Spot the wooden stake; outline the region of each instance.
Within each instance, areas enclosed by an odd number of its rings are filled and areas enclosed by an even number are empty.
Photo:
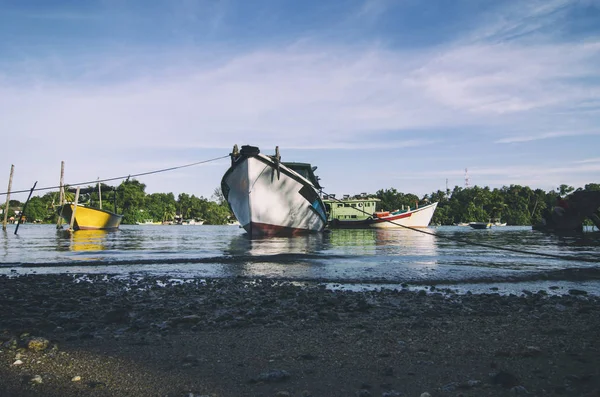
[[[60,230],[62,223],[62,215],[63,207],[65,203],[64,184],[64,161],[61,161],[61,169],[59,187],[59,202],[60,210],[57,222],[57,224],[56,228]]]
[[[31,189],[28,197],[18,218],[17,224],[15,229],[14,233],[16,236],[20,225],[29,201],[33,192],[34,191],[37,184],[37,181],[36,181]]]
[[[98,179],[98,186],[99,202],[99,208],[102,209],[102,205],[101,188],[101,184],[99,180],[99,177]]]
[[[75,219],[76,211],[78,204],[79,195],[80,191],[80,187],[77,187],[75,198],[75,200],[73,206],[72,214],[70,222],[70,226],[69,230],[72,231],[73,231],[74,223]]]
[[[7,223],[7,218],[9,209],[10,195],[11,190],[12,186],[12,182],[14,170],[14,165],[11,165],[11,168],[9,180],[7,193],[6,204],[4,210],[3,224],[2,228],[4,232],[8,228],[6,227]]]

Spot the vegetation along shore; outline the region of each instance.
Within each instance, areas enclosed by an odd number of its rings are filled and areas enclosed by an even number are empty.
[[[403,288],[369,291],[331,290],[322,285],[268,280],[228,279],[173,280],[168,277],[131,277],[56,275],[0,277],[0,396],[282,396],[494,396],[517,395],[556,396],[600,396],[600,356],[597,332],[600,326],[600,299],[574,289],[563,295],[553,295],[553,289],[516,295],[484,294],[456,294],[431,288],[415,291]]]
[[[373,194],[363,194],[367,197],[375,197],[381,200],[378,204],[377,210],[393,210],[408,206],[435,202],[439,203],[431,222],[436,225],[450,225],[461,222],[486,222],[492,219],[500,220],[509,225],[532,225],[540,222],[544,213],[551,210],[555,205],[558,197],[563,197],[576,189],[572,186],[562,185],[555,191],[546,191],[518,185],[512,185],[496,189],[475,186],[467,188],[456,187],[452,190],[440,190],[420,197],[411,193],[402,193],[393,188],[379,190]],[[119,186],[101,185],[103,209],[124,215],[122,224],[134,224],[147,221],[165,222],[177,219],[192,219],[203,220],[205,225],[216,225],[227,224],[234,216],[218,187],[210,199],[182,193],[176,199],[173,193],[145,193],[146,185],[134,179],[123,181]],[[58,192],[51,192],[41,196],[32,197],[25,210],[24,216],[28,222],[56,223],[57,217],[54,205],[58,200]],[[96,207],[100,201],[97,190],[91,189],[95,192],[80,197],[79,202]],[[9,200],[9,216],[15,216],[15,211],[23,208],[23,203],[17,200]],[[600,190],[600,183],[590,183],[579,189],[594,191]]]

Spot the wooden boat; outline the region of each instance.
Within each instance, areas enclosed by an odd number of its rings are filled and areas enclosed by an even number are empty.
[[[116,230],[120,226],[123,216],[109,211],[85,206],[80,204],[76,206],[74,203],[66,203],[59,208],[59,215],[69,224],[74,211],[75,215],[73,226],[73,230]]]
[[[373,221],[368,225],[374,228],[396,228],[404,226],[417,228],[422,227],[427,227],[430,223],[438,203],[437,202],[416,208],[410,208],[403,210],[398,210],[390,212],[386,211],[374,213]]]
[[[221,184],[223,194],[240,225],[252,236],[286,236],[314,232],[320,232],[324,229],[327,219],[325,208],[319,194],[320,185],[313,171],[317,168],[305,163],[281,162],[278,147],[274,156],[261,155],[259,147],[243,146],[239,152],[236,144],[231,154],[231,166],[224,174]]]
[[[490,222],[470,222],[469,225],[471,227],[474,229],[488,229],[492,227],[492,223]]]
[[[369,227],[373,220],[373,214],[376,209],[376,205],[380,200],[376,198],[366,198],[352,199],[346,198],[339,200],[334,197],[329,197],[323,200],[328,214],[328,226],[331,228],[351,228],[353,229]]]
[[[98,208],[83,205],[78,203],[80,194],[88,194],[94,192],[95,188],[75,189],[69,189],[70,192],[75,192],[75,200],[72,202],[63,202],[58,208],[58,215],[71,227],[73,231],[82,230],[116,230],[120,226],[123,216],[103,209],[101,200]],[[65,196],[64,187],[61,179],[61,201]],[[102,198],[100,187],[100,183],[98,183],[98,195]],[[116,207],[116,200],[114,206]]]
[[[188,219],[184,219],[178,224],[183,225],[203,225],[204,221],[202,220]]]

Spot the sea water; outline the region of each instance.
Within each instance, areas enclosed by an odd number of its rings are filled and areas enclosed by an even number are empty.
[[[50,225],[23,224],[14,235],[15,225],[9,225],[7,232],[0,232],[0,273],[9,275],[55,273],[85,274],[100,273],[120,275],[168,275],[176,278],[213,277],[269,278],[302,282],[321,282],[337,288],[400,288],[409,286],[431,289],[450,288],[459,292],[514,292],[546,290],[550,293],[564,293],[573,288],[593,294],[600,294],[600,232],[590,232],[569,236],[558,236],[535,231],[528,227],[494,227],[484,230],[454,226],[432,227],[415,231],[407,229],[335,229],[324,233],[293,237],[252,239],[238,226],[184,225],[122,225],[118,231],[79,231],[70,233]]]

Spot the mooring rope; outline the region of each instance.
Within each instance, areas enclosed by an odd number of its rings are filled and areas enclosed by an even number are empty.
[[[142,173],[125,175],[125,176],[116,177],[97,180],[72,184],[68,184],[68,186],[73,186],[94,185],[98,183],[131,178],[132,177],[136,177],[143,176],[165,172],[184,168],[219,160],[229,157],[229,155],[223,156],[207,160],[200,161],[184,165],[151,171]],[[47,190],[60,189],[60,186],[53,186],[49,187],[36,188],[32,191],[40,191]],[[10,194],[25,193],[30,191],[32,189],[23,190],[11,191]],[[8,192],[2,192],[0,195],[4,195],[8,194]]]
[[[554,259],[586,262],[593,263],[600,263],[600,259],[582,257],[578,257],[566,255],[559,255],[525,250],[477,242],[467,240],[433,233],[422,229],[408,226],[389,220],[379,218],[379,219],[400,227],[424,234],[444,239],[469,245],[477,246],[523,254],[545,257]],[[324,192],[321,192],[329,197],[327,198],[344,204],[344,201],[336,198],[335,197]],[[350,207],[367,215],[371,216],[373,215],[357,207]]]

